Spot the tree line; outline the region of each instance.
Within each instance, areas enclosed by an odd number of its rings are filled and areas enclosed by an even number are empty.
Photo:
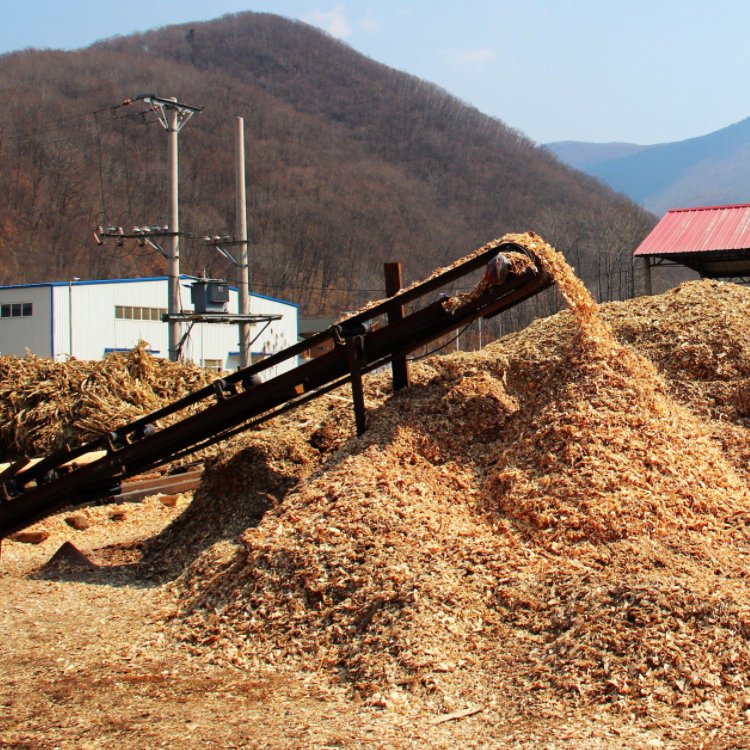
[[[11,283],[83,277],[145,276],[164,273],[164,261],[154,250],[131,243],[96,246],[90,231],[101,222],[127,227],[166,223],[167,200],[166,135],[153,113],[139,101],[123,106],[122,101],[144,91],[205,107],[180,134],[181,226],[195,236],[182,238],[183,272],[233,277],[234,270],[200,239],[206,233],[234,231],[234,116],[245,117],[252,282],[255,291],[300,302],[303,315],[335,315],[383,294],[382,263],[401,260],[409,282],[507,232],[533,230],[564,252],[599,300],[622,299],[639,288],[631,264],[632,251],[655,223],[655,218],[594,180],[568,168],[517,131],[463,103],[438,87],[374,62],[310,26],[265,14],[243,13],[203,24],[178,26],[110,40],[76,52],[26,51],[0,57],[0,84],[7,104],[0,116],[0,251],[5,259],[0,282]],[[509,319],[515,327],[560,305],[552,294]]]

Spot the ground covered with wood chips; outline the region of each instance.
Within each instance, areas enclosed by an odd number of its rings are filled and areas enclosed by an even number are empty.
[[[296,747],[743,748],[750,746],[750,504],[747,463],[750,399],[750,290],[731,284],[693,281],[660,296],[597,307],[558,256],[539,245],[570,309],[477,352],[437,357],[414,366],[414,387],[391,397],[387,373],[368,381],[369,430],[354,438],[348,392],[339,391],[234,440],[207,469],[201,489],[171,509],[155,498],[122,508],[89,507],[90,528],[73,532],[62,514],[42,523],[51,536],[37,547],[4,541],[0,571],[0,702],[0,745],[11,747]],[[67,539],[86,555],[71,551],[47,562]]]

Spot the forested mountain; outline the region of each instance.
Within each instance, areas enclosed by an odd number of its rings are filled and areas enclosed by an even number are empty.
[[[210,271],[233,279],[234,271],[199,239],[206,233],[234,229],[234,117],[246,118],[249,219],[254,290],[299,301],[305,313],[334,312],[382,293],[382,261],[402,260],[408,281],[508,231],[534,230],[566,252],[602,299],[624,296],[630,285],[630,253],[654,223],[654,217],[540,149],[519,132],[465,104],[435,86],[375,62],[308,25],[267,14],[243,13],[200,24],[173,26],[143,34],[106,40],[78,52],[26,51],[0,56],[0,86],[6,102],[0,117],[0,283],[165,273],[164,260],[155,252],[129,244],[95,246],[90,230],[101,223],[126,226],[166,223],[166,133],[143,101],[121,102],[147,92],[205,108],[180,133],[181,228],[197,236],[183,242],[182,269],[186,272]]]
[[[599,179],[659,215],[671,208],[750,202],[750,118],[704,136],[681,141],[647,146],[620,143],[604,144],[577,142],[561,142],[548,144],[547,148],[563,161]]]

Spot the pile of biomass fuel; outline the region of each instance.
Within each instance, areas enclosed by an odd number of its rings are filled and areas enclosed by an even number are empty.
[[[4,458],[44,455],[65,445],[78,445],[160,408],[216,380],[216,375],[192,364],[170,361],[154,357],[147,351],[147,344],[142,342],[131,351],[111,354],[99,361],[84,361],[73,359],[62,363],[31,355],[23,357],[0,356],[0,455]]]
[[[260,663],[321,674],[370,703],[395,708],[415,703],[445,712],[475,704],[498,713],[593,703],[644,716],[670,716],[718,729],[743,718],[750,701],[750,589],[747,582],[750,545],[750,503],[746,474],[738,454],[725,451],[711,411],[699,394],[729,372],[745,378],[744,364],[735,360],[750,332],[748,323],[723,333],[734,342],[718,351],[718,335],[703,346],[672,302],[690,295],[696,307],[711,308],[725,287],[700,283],[647,302],[637,301],[607,308],[604,316],[558,254],[535,237],[534,249],[553,276],[571,311],[537,323],[481,351],[432,359],[415,370],[415,385],[372,410],[369,430],[319,459],[304,481],[291,484],[239,538],[215,543],[174,583],[177,608],[170,626],[173,635],[202,656],[240,665]],[[669,325],[682,331],[685,357],[672,357],[666,340]],[[731,429],[744,434],[739,398],[730,414]],[[207,480],[218,485],[230,464],[216,463]],[[250,489],[235,485],[236,504]],[[660,332],[649,325],[650,315],[660,317]],[[750,296],[742,292],[742,306],[750,308]]]
[[[145,554],[151,571],[165,577],[175,577],[203,550],[222,539],[232,539],[260,522],[267,510],[281,501],[294,486],[321,465],[325,459],[338,450],[354,434],[354,422],[350,398],[340,392],[325,395],[290,413],[280,415],[256,428],[243,433],[225,445],[205,462],[206,468],[202,483],[185,512],[159,535],[147,543]],[[377,408],[390,393],[390,378],[382,375],[369,379],[365,404],[368,409]]]

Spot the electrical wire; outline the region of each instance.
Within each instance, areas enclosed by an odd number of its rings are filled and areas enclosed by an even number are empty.
[[[253,286],[257,289],[304,291],[311,292],[318,291],[322,293],[334,292],[349,293],[371,293],[385,295],[384,287],[375,288],[357,287],[335,287],[325,288],[312,286],[260,283],[255,282]],[[607,279],[613,276],[641,275],[645,274],[645,269],[641,268],[634,268],[632,269],[625,269],[597,275],[582,275],[577,277],[583,281],[595,282]],[[465,292],[470,291],[475,287],[469,286],[458,286],[453,288],[458,292]]]
[[[145,138],[144,171],[143,196],[141,214],[138,221],[142,224],[146,223],[145,212],[148,201],[149,171],[150,157],[150,150],[151,136],[152,129],[147,129]]]
[[[149,115],[153,114],[151,110],[132,112],[117,115],[117,111],[132,102],[124,102],[118,104],[93,110],[88,112],[65,116],[43,126],[26,130],[16,136],[10,135],[4,137],[6,142],[30,141],[34,135],[48,136],[67,130],[80,127],[80,121],[89,117],[93,117],[99,166],[100,198],[102,217],[107,216],[104,187],[102,134],[109,121],[118,128],[121,142],[124,150],[125,144],[124,130],[129,127],[147,126],[160,120],[155,114],[149,120]],[[282,285],[282,288],[295,291],[330,293],[357,293],[384,294],[384,288],[347,288],[337,287],[325,289],[311,286],[290,286]],[[582,275],[578,278],[585,282],[596,283],[616,276],[639,275],[646,273],[644,268],[622,269],[621,270],[595,275]],[[133,215],[128,160],[125,158],[125,175],[128,216],[132,221]],[[281,285],[263,284],[255,284],[255,288],[279,289]],[[51,140],[44,138],[44,142],[48,145],[70,142],[67,139]],[[147,192],[148,176],[148,159],[144,175],[144,196]],[[99,116],[109,112],[110,117],[102,120]],[[153,255],[156,251],[152,249],[144,255]],[[461,287],[458,291],[467,291],[471,287]],[[127,256],[135,253],[124,251]],[[147,138],[147,150],[150,142]]]
[[[100,190],[101,214],[102,221],[104,221],[107,215],[105,200],[102,157],[102,148],[101,137],[97,115],[96,113],[93,114],[96,131],[96,134],[98,150],[98,161]]]
[[[14,135],[9,134],[4,136],[4,141],[8,143],[26,143],[39,142],[49,145],[69,142],[68,138],[53,139],[49,138],[65,131],[75,130],[80,131],[82,118],[95,117],[110,110],[107,108],[103,108],[98,110],[53,120],[43,127],[27,129]],[[146,118],[151,113],[141,111],[120,115],[114,115],[109,118],[99,120],[99,126],[103,131],[109,122],[119,127],[122,122],[125,128],[139,125],[147,125],[158,121],[158,117]]]
[[[472,320],[457,332],[455,336],[443,344],[435,348],[416,357],[407,358],[409,362],[416,362],[440,351],[444,349],[452,343],[456,342],[463,333],[465,333],[474,321]]]
[[[128,210],[128,216],[132,224],[134,218],[131,201],[130,188],[130,181],[128,164],[130,160],[128,159],[122,118],[119,118],[120,128],[120,137],[122,146],[124,167],[125,181],[126,195]]]

